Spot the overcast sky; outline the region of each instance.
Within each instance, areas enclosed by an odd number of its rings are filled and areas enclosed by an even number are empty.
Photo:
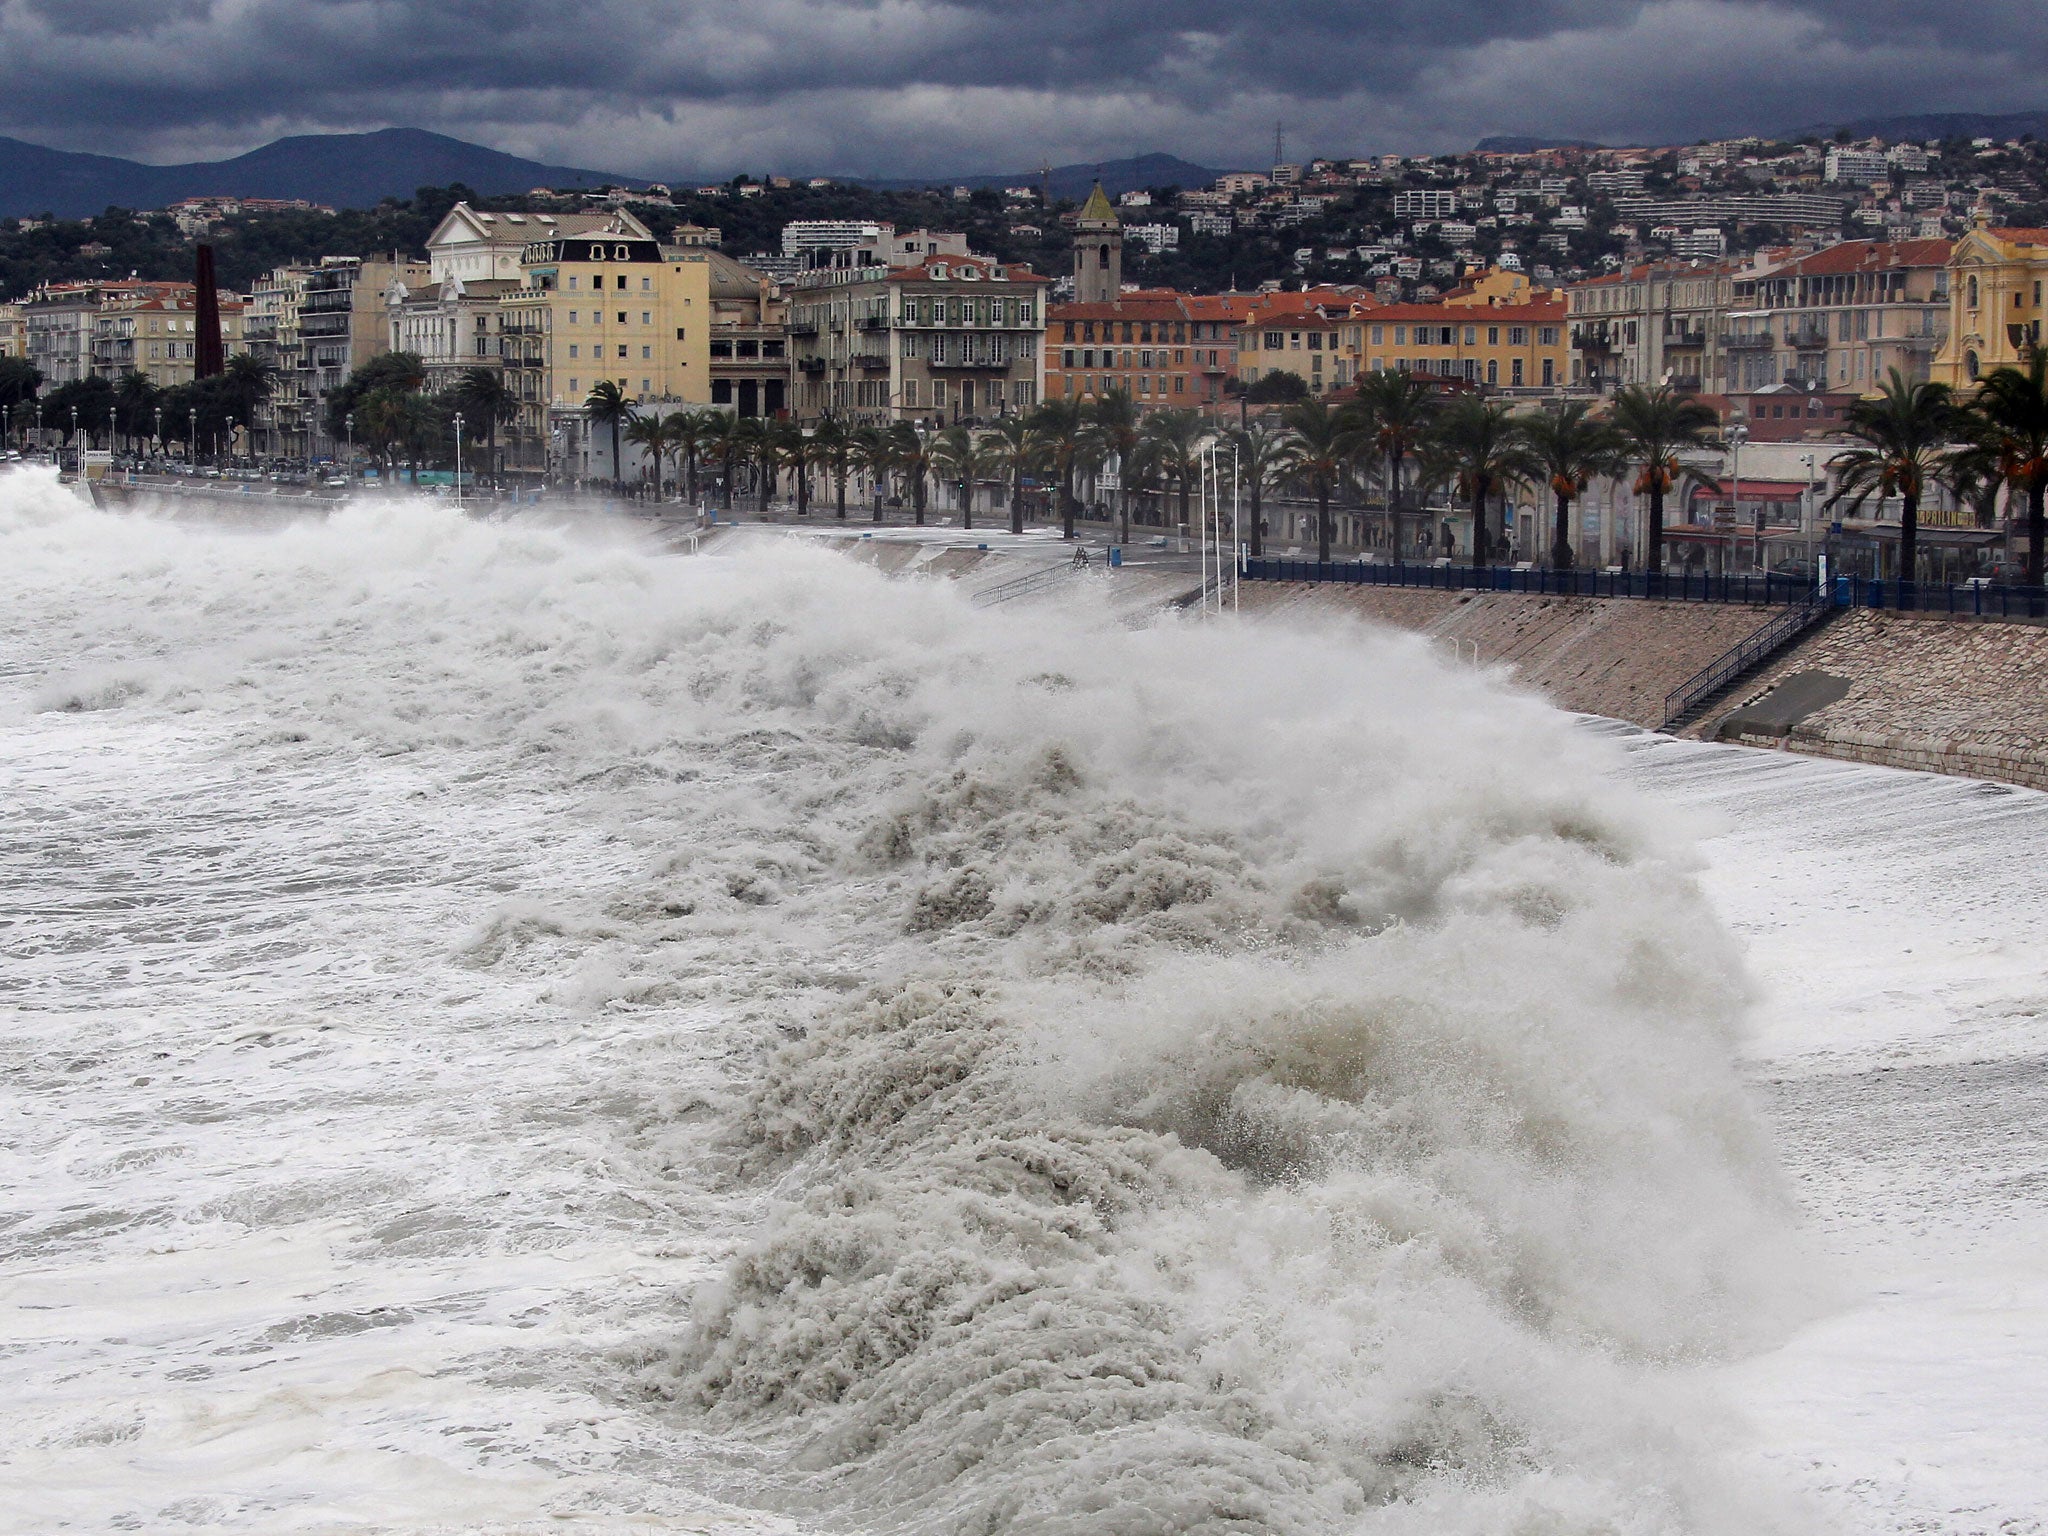
[[[287,133],[418,125],[558,164],[652,176],[770,170],[881,175],[1013,170],[1162,150],[1224,168],[1267,164],[1276,120],[1285,121],[1289,155],[1465,149],[1490,132],[1532,132],[1620,143],[1667,142],[1876,114],[1946,110],[2015,111],[2048,106],[2048,0],[981,0],[0,0],[0,132],[48,145],[164,162],[230,156]]]

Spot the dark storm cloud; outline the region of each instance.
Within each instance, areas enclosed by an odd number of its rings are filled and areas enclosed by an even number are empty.
[[[1488,131],[1534,131],[1642,143],[1775,128],[1838,117],[1943,109],[2015,110],[2048,104],[2037,83],[2048,58],[2048,6],[2041,0],[1241,0],[721,0],[0,0],[0,55],[9,63],[0,130],[46,143],[167,159],[233,152],[285,132],[414,123],[558,161],[652,172],[777,167],[860,172],[1002,169],[1165,147],[1213,163],[1257,163],[1278,118],[1296,151],[1459,148]]]

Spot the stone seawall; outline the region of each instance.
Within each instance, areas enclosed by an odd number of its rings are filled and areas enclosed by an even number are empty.
[[[2048,627],[1857,610],[1842,615],[1746,685],[1691,734],[1881,765],[1993,780],[2048,790]],[[1823,680],[1828,684],[1818,708],[1773,708]]]
[[[1652,728],[1662,725],[1665,696],[1773,619],[1781,610],[1754,606],[1663,602],[1300,583],[1245,582],[1241,592],[1245,611],[1300,616],[1339,614],[1416,631],[1444,642],[1447,649],[1476,647],[1480,664],[1510,668],[1515,680],[1570,710],[1598,714]]]

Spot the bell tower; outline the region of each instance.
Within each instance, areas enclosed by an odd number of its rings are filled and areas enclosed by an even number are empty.
[[[1080,213],[1075,228],[1075,301],[1082,303],[1116,303],[1121,296],[1122,233],[1118,217],[1098,180]]]

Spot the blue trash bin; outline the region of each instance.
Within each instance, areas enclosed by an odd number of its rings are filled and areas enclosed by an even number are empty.
[[[1110,546],[1108,552],[1108,565],[1112,568],[1121,568],[1121,548],[1117,546]]]

